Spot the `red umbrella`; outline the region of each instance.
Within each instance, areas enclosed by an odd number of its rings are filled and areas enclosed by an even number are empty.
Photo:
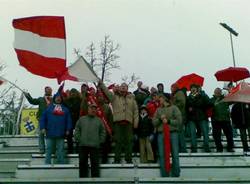
[[[203,85],[204,79],[203,77],[198,75],[194,73],[191,74],[183,76],[179,79],[176,81],[176,85],[177,84],[179,88],[187,88],[185,89],[190,90],[190,86],[193,84],[195,84],[201,86]]]
[[[249,84],[245,82],[240,82],[242,83],[239,83],[236,87],[232,89],[228,95],[223,99],[223,101],[228,102],[235,102],[250,103],[250,86]]]
[[[217,71],[215,74],[215,78],[216,76],[217,81],[225,81],[236,82],[240,80],[242,80],[246,78],[250,77],[250,73],[249,73],[248,69],[241,67],[231,67],[227,68],[223,70]]]

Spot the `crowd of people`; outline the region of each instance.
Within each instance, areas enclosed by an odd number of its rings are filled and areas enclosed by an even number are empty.
[[[203,136],[203,146],[204,152],[211,152],[209,144],[209,124],[211,121],[212,129],[212,133],[217,152],[223,152],[224,150],[221,139],[223,130],[226,137],[227,143],[226,151],[230,152],[234,152],[233,129],[239,129],[243,147],[243,151],[249,151],[247,135],[250,135],[250,109],[248,104],[240,103],[229,103],[223,101],[224,96],[220,88],[214,89],[214,95],[210,98],[199,85],[192,84],[189,92],[185,89],[180,89],[176,83],[171,86],[171,93],[164,92],[164,85],[160,83],[150,89],[144,85],[140,80],[137,84],[137,88],[133,93],[129,92],[127,84],[113,85],[108,87],[100,80],[96,88],[90,87],[86,84],[82,84],[80,91],[74,88],[64,91],[62,86],[53,97],[51,87],[45,87],[45,93],[43,97],[36,98],[32,98],[29,93],[25,93],[27,100],[34,105],[38,105],[37,119],[39,120],[39,146],[40,152],[46,154],[45,164],[51,164],[51,155],[56,152],[57,158],[57,163],[64,164],[64,139],[67,139],[67,154],[79,153],[79,177],[88,177],[88,157],[90,157],[91,167],[91,177],[100,177],[99,165],[101,160],[102,163],[108,163],[108,155],[111,151],[115,153],[114,163],[121,163],[121,155],[124,151],[126,163],[132,163],[132,156],[133,152],[140,152],[140,163],[154,163],[159,161],[161,176],[164,177],[170,176],[175,177],[180,177],[180,171],[179,152],[187,153],[186,142],[186,138],[189,137],[191,141],[191,153],[197,152],[197,138]],[[171,152],[172,166],[170,170],[166,168],[166,152]]]

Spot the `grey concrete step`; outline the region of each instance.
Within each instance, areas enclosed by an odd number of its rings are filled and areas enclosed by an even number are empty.
[[[13,146],[28,146],[32,145],[34,146],[38,146],[38,137],[36,136],[28,136],[16,135],[14,136],[0,136],[0,142],[4,142],[6,145]],[[237,142],[241,142],[239,135],[237,138],[234,138],[234,142],[237,143]],[[210,142],[211,143],[215,143],[211,135],[209,140]],[[224,143],[226,143],[226,139],[224,135],[222,138],[222,139]],[[202,138],[198,138],[197,140],[198,142],[202,142]],[[186,141],[189,142],[190,142],[190,138],[186,138]],[[65,141],[66,143],[66,140]]]
[[[238,156],[232,156],[228,155],[222,156],[209,156],[205,157],[205,156],[200,157],[197,155],[193,155],[185,156],[181,155],[180,157],[180,161],[181,165],[186,165],[190,164],[197,165],[205,165],[209,164],[214,165],[222,165],[220,166],[227,165],[236,165],[240,164],[244,165],[249,165],[250,163],[250,156],[242,156],[244,155]],[[40,154],[32,154],[31,165],[40,165],[44,164],[45,160],[45,156]],[[65,158],[65,163],[70,164],[76,164],[76,166],[79,162],[78,156],[77,154],[73,154],[71,155],[67,155]],[[133,157],[133,161],[140,164],[140,160],[139,155]],[[114,156],[110,156],[108,160],[109,165],[110,164],[114,162]],[[52,157],[52,163],[56,163],[56,158]],[[122,159],[122,163],[126,163],[124,159]]]
[[[30,159],[14,159],[10,158],[8,159],[0,159],[0,178],[7,178],[14,177],[15,175],[15,174],[18,164],[30,164]]]
[[[5,150],[1,149],[0,152],[0,159],[11,158],[31,158],[32,153],[33,154],[37,154],[40,152],[37,150]]]
[[[39,149],[39,147],[37,146],[5,146],[1,149],[0,150],[1,151],[23,151],[27,150],[34,151],[38,151]]]
[[[242,165],[233,166],[233,165],[224,166],[202,165],[204,166],[187,165],[185,166],[181,166],[181,178],[185,178],[190,179],[194,178],[194,175],[205,180],[214,178],[219,179],[225,179],[223,178],[231,179],[235,178],[242,179],[249,179],[250,166]],[[16,174],[16,178],[25,179],[38,179],[45,178],[49,179],[62,178],[78,178],[78,166],[69,164],[67,165],[31,165],[33,166],[25,165],[19,165]],[[101,166],[101,177],[108,178],[114,178],[112,177],[122,178],[133,177],[144,178],[145,176],[150,178],[155,177],[160,177],[160,170],[158,164],[140,164],[136,165],[132,164],[105,164]]]
[[[38,145],[36,144],[27,144],[25,145],[4,145],[1,149],[0,147],[0,151],[2,150],[6,151],[11,150],[9,151],[14,150],[12,151],[17,150],[33,150],[38,151],[39,149]],[[243,150],[243,147],[241,142],[235,142],[235,148],[238,148]],[[200,149],[201,149],[202,152],[203,150],[203,144],[202,142],[198,142],[197,148]],[[210,142],[210,148],[214,150],[215,152],[216,147],[214,143],[212,142]],[[191,145],[190,143],[189,143],[187,143],[187,148],[189,151],[190,153]],[[224,148],[226,149],[227,145],[227,143],[226,142],[222,142]],[[65,144],[65,150],[67,150],[67,144]]]
[[[103,183],[110,184],[110,183],[117,184],[162,184],[160,183],[169,184],[195,184],[193,183],[200,184],[204,183],[209,184],[233,184],[244,183],[248,184],[250,183],[250,179],[234,178],[227,179],[227,178],[223,179],[209,178],[210,179],[194,178],[169,178],[134,178],[131,177],[127,178],[72,178],[50,179],[45,179],[47,178],[39,179],[20,179],[16,178],[6,179],[1,179],[0,177],[0,183],[4,183],[5,184],[9,183],[22,184],[77,184],[105,184]]]

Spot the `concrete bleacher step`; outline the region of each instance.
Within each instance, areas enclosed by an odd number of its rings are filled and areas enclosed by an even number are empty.
[[[5,146],[1,149],[0,150],[0,151],[4,150],[2,151],[23,151],[27,150],[34,151],[32,150],[36,151],[40,149],[39,148],[38,146],[34,146],[30,145],[31,146]]]
[[[157,178],[150,178],[146,177],[142,178],[136,178],[130,177],[128,178],[70,178],[48,179],[44,178],[36,179],[20,179],[16,178],[6,179],[1,179],[0,177],[0,183],[4,183],[5,184],[9,183],[14,184],[12,183],[19,184],[77,184],[105,184],[103,183],[110,184],[110,183],[117,184],[164,184],[195,184],[193,183],[200,184],[204,183],[209,184],[234,184],[243,183],[248,184],[250,183],[250,179],[236,178],[232,178],[228,179],[226,178],[222,179],[212,178],[205,179],[201,178],[164,178],[161,177]]]
[[[236,166],[232,165],[223,166],[205,165],[201,166],[191,165],[181,166],[181,178],[185,178],[190,179],[194,178],[194,176],[205,179],[213,178],[220,179],[226,178],[229,179],[237,178],[242,179],[249,179],[250,167],[249,165],[240,165],[240,164]],[[16,178],[23,179],[40,179],[45,178],[49,179],[62,178],[78,178],[78,165],[67,164],[65,165],[19,165],[16,172]],[[136,165],[132,164],[104,164],[100,166],[101,170],[101,177],[108,178],[119,177],[117,178],[136,177],[141,178],[146,177],[151,178],[160,177],[160,170],[158,164],[140,164]]]
[[[4,144],[4,145],[1,149],[0,147],[0,151],[3,150],[7,151],[8,150],[38,150],[39,148],[37,144],[27,144],[27,143],[24,145],[14,145]],[[242,150],[242,143],[240,142],[235,142],[235,148],[241,148]],[[199,149],[203,149],[203,142],[199,141],[201,142],[198,142],[197,147]],[[216,147],[214,143],[212,142],[209,143],[211,149],[216,149]],[[188,142],[186,145],[188,150],[192,149],[191,148],[191,144]],[[227,147],[227,143],[224,141],[223,140],[222,144],[225,149]],[[67,145],[65,142],[65,150],[67,150]]]
[[[14,177],[15,175],[16,169],[19,164],[30,164],[30,159],[17,159],[9,158],[7,159],[0,159],[0,178],[5,178]]]
[[[193,164],[194,165],[205,165],[209,164],[216,165],[229,165],[246,164],[246,165],[250,164],[250,157],[235,153],[226,155],[227,154],[220,153],[222,154],[208,154],[204,153],[198,154],[199,153],[187,154],[181,153],[180,156],[180,161],[181,165]],[[30,165],[40,165],[44,164],[45,160],[45,155],[41,154],[32,154],[32,157]],[[66,155],[65,159],[65,163],[68,164],[78,164],[79,162],[78,154],[69,154],[71,155]],[[108,161],[109,165],[110,164],[114,162],[114,156],[110,154]],[[140,164],[140,160],[139,155],[133,157],[133,161]],[[56,163],[56,157],[52,156],[52,163]],[[126,163],[123,157],[122,162],[122,163]]]
[[[38,146],[38,137],[36,136],[32,136],[16,135],[14,136],[0,136],[0,143],[2,142],[9,146]],[[237,142],[241,143],[240,137],[239,136],[236,138],[234,138],[234,142],[237,143]],[[209,141],[211,143],[215,143],[211,135]],[[222,138],[222,142],[226,143],[226,139],[224,135]],[[203,139],[201,138],[197,138],[197,142],[203,142]],[[186,142],[188,143],[190,142],[190,138],[186,138]],[[65,142],[66,144],[66,139]]]
[[[0,136],[0,142],[5,142],[5,144],[12,146],[17,145],[21,145],[23,146],[32,144],[37,145],[38,143],[38,136],[34,135],[30,136],[22,135],[6,135],[4,136]]]
[[[226,152],[220,153],[215,153],[214,141],[210,138],[210,142],[212,153],[199,153],[203,151],[202,147],[203,143],[202,139],[198,139],[198,153],[184,153],[180,153],[181,171],[181,177],[177,178],[161,178],[159,166],[158,164],[139,164],[139,154],[135,154],[133,157],[134,164],[105,164],[101,165],[101,178],[90,178],[80,179],[78,176],[78,154],[70,154],[66,156],[66,165],[44,165],[44,154],[39,154],[38,147],[38,140],[37,136],[0,136],[0,183],[20,183],[24,184],[33,183],[86,183],[132,183],[136,184],[143,183],[184,183],[189,184],[194,183],[227,184],[246,183],[250,184],[250,178],[249,174],[250,170],[250,153],[244,154],[239,136],[234,140],[236,146],[235,153],[230,153]],[[114,159],[114,153],[109,154],[109,162],[112,163]],[[190,140],[187,139],[188,152],[190,151]],[[226,140],[223,136],[223,144],[226,149]]]
[[[39,150],[7,150],[1,149],[0,152],[0,159],[9,158],[14,158],[12,159],[19,158],[31,158],[32,153],[33,154],[37,154],[40,153]]]

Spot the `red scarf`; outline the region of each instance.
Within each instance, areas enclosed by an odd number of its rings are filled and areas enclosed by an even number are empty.
[[[52,101],[52,97],[50,96],[44,96],[45,102],[46,100],[46,105],[49,106],[50,105]]]
[[[147,104],[148,113],[150,118],[153,118],[155,113],[157,109],[160,105],[159,102],[151,100],[151,102],[150,100]]]
[[[166,171],[167,172],[169,173],[171,169],[171,165],[170,156],[171,150],[170,135],[170,128],[168,124],[164,123],[163,125],[163,129],[164,143],[164,159],[165,163],[164,163]]]
[[[88,104],[96,104],[97,106],[97,116],[101,119],[104,126],[109,135],[112,136],[112,130],[108,123],[107,119],[106,118],[103,110],[97,100],[96,96],[92,95],[89,93],[88,92],[87,99]]]
[[[60,115],[58,116],[64,115],[64,112],[63,112],[61,104],[55,104],[55,106],[53,112],[54,115]]]

